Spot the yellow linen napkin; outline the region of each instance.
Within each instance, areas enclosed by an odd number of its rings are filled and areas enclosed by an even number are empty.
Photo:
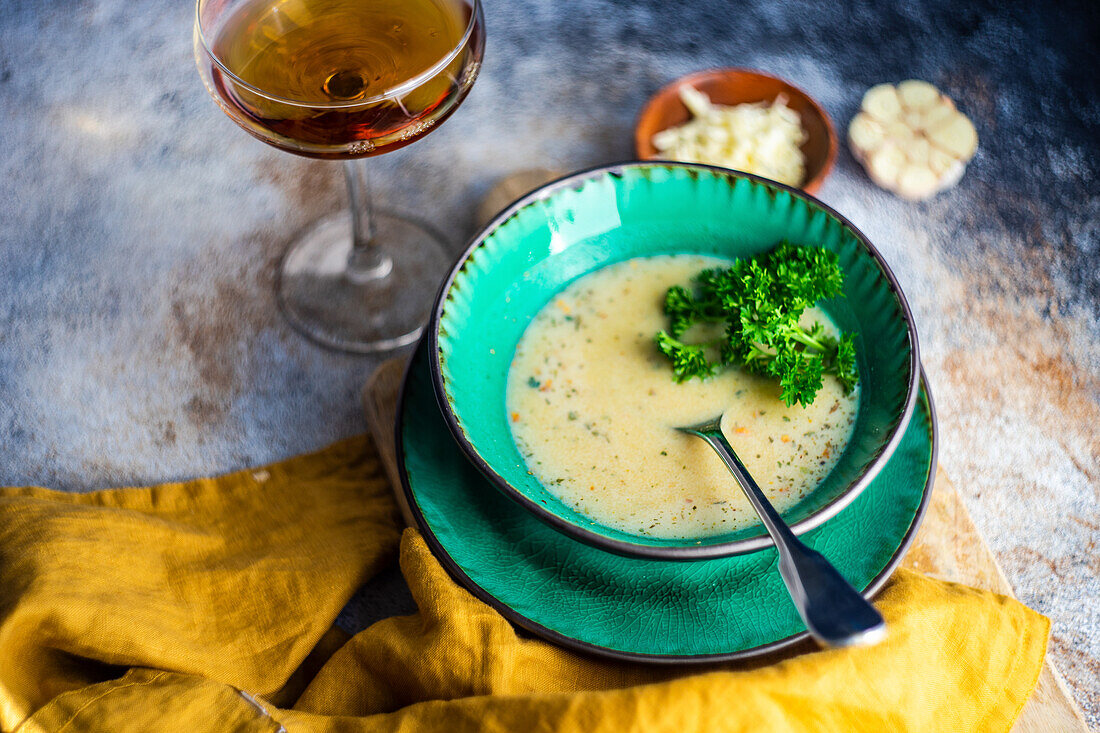
[[[0,488],[0,730],[24,733],[99,731],[277,732],[440,731],[965,731],[1008,730],[1038,680],[1050,622],[1012,599],[900,570],[875,601],[891,626],[888,641],[871,648],[814,652],[764,667],[659,668],[596,660],[527,637],[451,580],[414,529],[400,536],[400,564],[420,612],[381,621],[349,640],[331,624],[357,587],[389,563],[399,548],[398,514],[372,445],[359,437],[265,468],[186,483],[71,494],[36,488]]]

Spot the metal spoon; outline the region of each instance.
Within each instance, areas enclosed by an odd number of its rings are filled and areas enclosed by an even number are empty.
[[[823,555],[809,548],[796,537],[768,500],[727,441],[720,429],[720,416],[707,422],[675,429],[702,438],[719,454],[756,510],[777,548],[780,556],[779,571],[798,612],[812,636],[824,646],[839,647],[877,643],[885,636],[886,626],[880,613],[849,584]]]

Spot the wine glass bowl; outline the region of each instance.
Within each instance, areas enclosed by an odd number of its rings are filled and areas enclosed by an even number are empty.
[[[195,53],[202,80],[211,94],[231,120],[262,141],[285,151],[314,158],[345,159],[376,155],[403,147],[429,132],[451,114],[468,94],[478,73],[485,41],[480,4],[469,5],[461,0],[425,0],[382,2],[390,12],[356,13],[357,0],[199,0],[195,28]]]
[[[294,328],[320,345],[360,354],[393,349],[415,342],[427,320],[430,301],[451,259],[440,235],[414,217],[372,211],[368,192],[366,158],[402,148],[437,128],[466,98],[480,70],[485,38],[480,0],[197,0],[194,30],[194,55],[205,86],[227,116],[253,136],[281,150],[313,158],[343,160],[350,211],[319,220],[286,249],[278,273],[276,286],[278,306]]]

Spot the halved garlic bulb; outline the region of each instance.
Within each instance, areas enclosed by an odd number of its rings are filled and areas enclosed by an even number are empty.
[[[852,151],[876,184],[905,198],[913,200],[925,199],[957,183],[977,148],[977,133],[970,119],[956,109],[953,101],[928,82],[909,79],[896,85],[880,84],[868,89],[863,98],[860,111],[852,120],[848,129],[848,140]]]

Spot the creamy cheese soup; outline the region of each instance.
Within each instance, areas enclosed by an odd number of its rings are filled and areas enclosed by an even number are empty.
[[[778,382],[730,368],[710,379],[675,383],[669,361],[655,349],[654,333],[667,326],[661,305],[668,287],[685,283],[704,268],[729,265],[726,261],[694,255],[671,255],[632,259],[583,276],[561,292],[537,314],[517,346],[508,377],[507,411],[514,438],[531,471],[554,496],[599,523],[631,534],[663,538],[698,538],[731,532],[758,521],[746,498],[717,455],[701,439],[677,433],[673,426],[694,424],[724,412],[722,431],[780,513],[799,501],[830,472],[852,432],[859,391],[846,396],[836,379],[828,375],[812,406],[786,406],[780,399]],[[819,320],[834,337],[838,330],[821,310],[811,309],[803,321]]]

